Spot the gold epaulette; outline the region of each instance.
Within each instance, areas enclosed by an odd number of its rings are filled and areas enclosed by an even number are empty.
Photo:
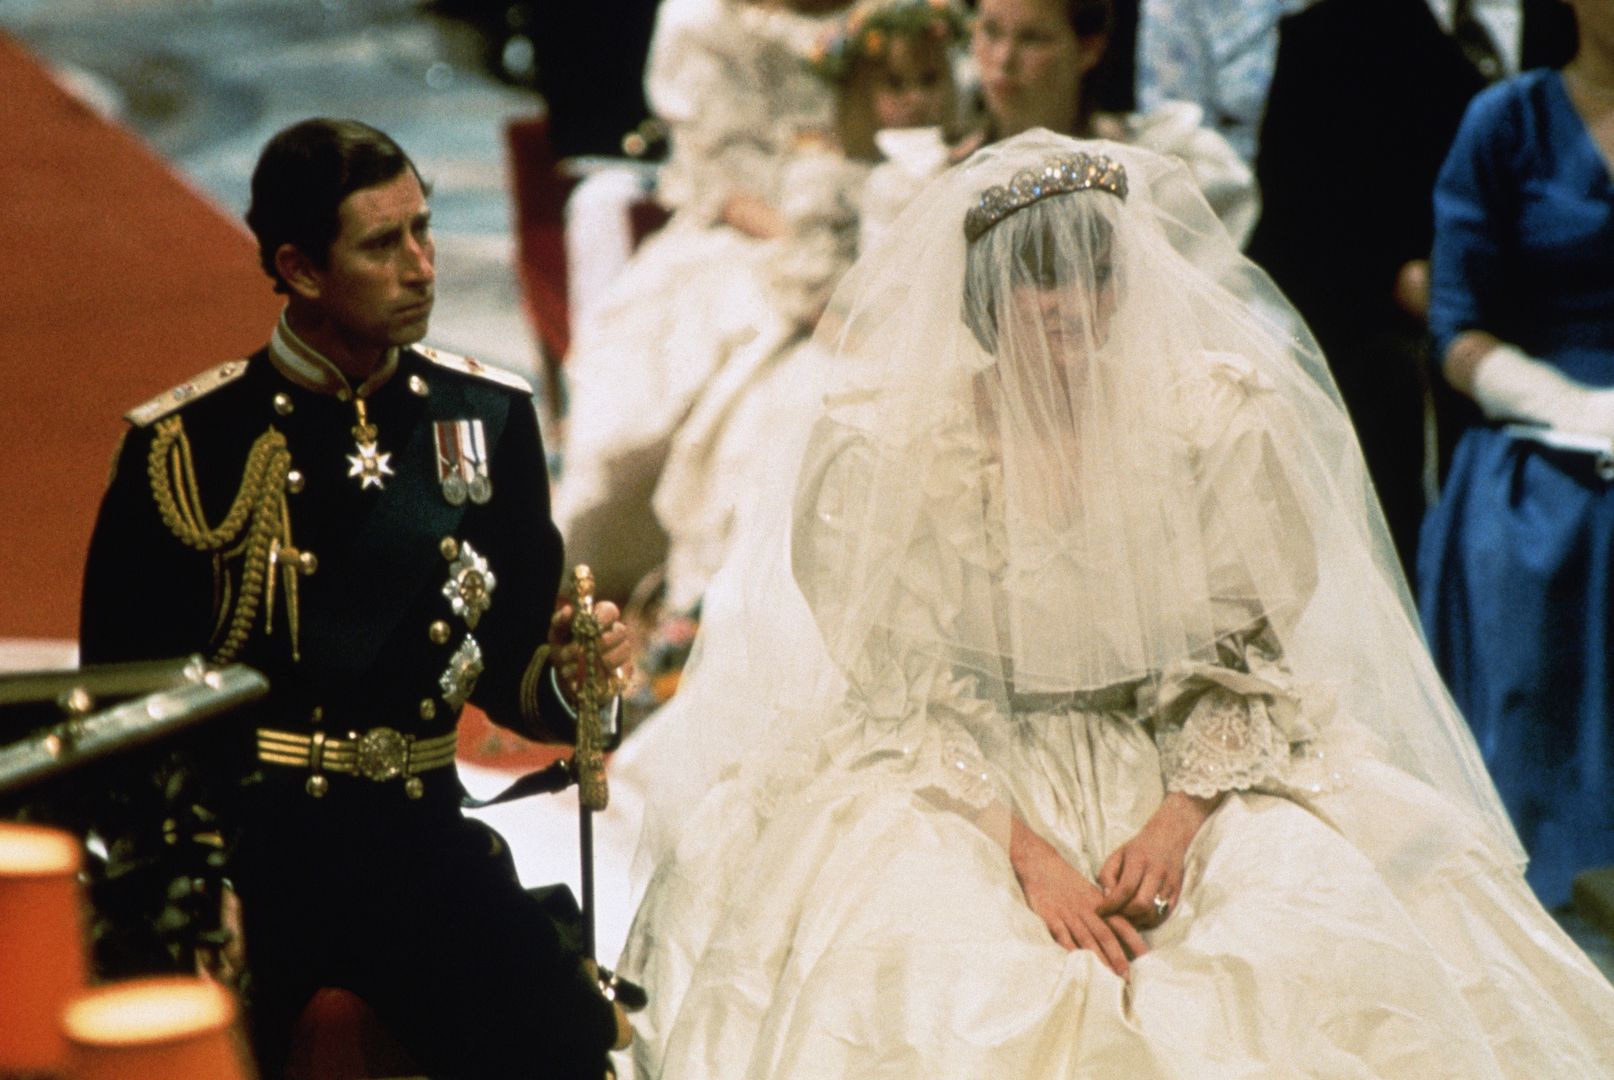
[[[203,396],[235,380],[245,373],[248,365],[245,359],[226,362],[160,394],[126,413],[124,418],[137,427],[145,427],[166,416],[182,406]]]
[[[493,382],[506,388],[528,394],[532,394],[532,387],[525,379],[514,373],[484,364],[472,358],[461,356],[422,344],[417,344],[410,348],[434,364],[463,374]]]

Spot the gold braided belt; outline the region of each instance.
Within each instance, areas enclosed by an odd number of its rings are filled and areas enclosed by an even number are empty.
[[[311,797],[320,798],[330,789],[325,772],[352,775],[377,782],[403,778],[406,796],[416,800],[425,793],[421,773],[451,765],[456,757],[457,738],[454,732],[422,739],[383,726],[363,732],[349,732],[346,738],[329,737],[323,732],[308,734],[259,728],[256,733],[258,760],[268,764],[310,769],[312,774],[304,785]]]

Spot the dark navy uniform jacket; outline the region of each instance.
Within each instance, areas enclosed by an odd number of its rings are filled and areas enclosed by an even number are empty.
[[[462,362],[435,363],[409,348],[391,379],[367,399],[369,416],[394,474],[368,489],[348,474],[355,449],[353,405],[299,386],[280,374],[262,351],[245,361],[244,372],[163,413],[162,420],[178,416],[188,439],[207,525],[222,522],[241,485],[249,447],[270,427],[283,433],[301,488],[286,495],[293,544],[317,559],[313,574],[299,574],[296,661],[285,589],[276,584],[273,612],[262,610],[239,657],[270,676],[273,724],[311,732],[316,707],[324,730],[334,735],[379,724],[425,737],[452,731],[458,716],[438,681],[469,634],[480,648],[484,668],[469,697],[494,720],[538,738],[569,740],[571,721],[545,677],[537,713],[523,713],[519,683],[545,639],[561,573],[562,544],[550,517],[544,459],[529,391],[511,376],[468,374]],[[148,457],[158,418],[128,432],[92,538],[83,597],[81,649],[85,663],[207,653],[218,644],[224,590],[240,590],[240,560],[227,560],[216,575],[213,555],[187,548],[165,526],[153,496]],[[438,476],[437,421],[481,420],[493,497],[485,504],[448,502]],[[472,631],[444,594],[451,564],[442,543],[450,538],[482,555],[495,578],[489,605]],[[433,623],[447,623],[448,637],[434,641]]]
[[[242,540],[223,552],[187,547],[160,511],[152,477],[166,474],[182,497],[199,501],[203,527],[227,522],[254,446],[271,429],[284,437],[285,460],[270,478],[278,553],[237,656],[270,677],[269,697],[212,727],[207,765],[239,792],[258,841],[234,872],[263,900],[244,890],[250,966],[264,968],[265,1015],[286,1030],[312,979],[361,986],[366,971],[333,975],[319,967],[336,950],[351,954],[345,927],[365,927],[377,914],[403,923],[393,936],[414,934],[405,898],[415,873],[461,876],[466,837],[454,768],[425,771],[418,799],[406,796],[402,780],[331,775],[326,798],[307,795],[308,769],[260,763],[254,754],[257,728],[341,738],[381,726],[422,739],[454,732],[462,696],[530,738],[570,741],[574,725],[541,659],[562,570],[562,544],[550,517],[545,461],[530,392],[518,378],[419,346],[402,350],[393,376],[365,398],[377,448],[392,471],[367,488],[353,472],[355,409],[351,402],[298,385],[271,362],[268,349],[210,372],[135,411],[94,529],[84,583],[80,648],[85,664],[216,652],[226,637],[244,585]],[[480,950],[488,960],[461,973],[461,982],[476,982],[513,947],[544,952],[500,975],[499,998],[539,1002],[562,1026],[542,1039],[552,1047],[567,1043],[598,1065],[615,1032],[610,1006],[575,975],[577,958],[553,943],[550,929],[528,932],[524,893],[513,897],[497,882],[470,888],[458,934],[482,935],[445,947],[442,956]],[[441,446],[469,433],[478,421],[491,497],[453,502],[442,483]],[[493,579],[484,611],[455,610],[455,560],[474,553]],[[423,1015],[432,1019],[462,1006],[470,989],[422,969],[398,1009],[433,991],[444,996]],[[382,999],[398,977],[391,967],[380,971],[365,993]],[[282,566],[295,557],[312,564],[312,573],[296,572],[293,603]],[[330,943],[307,944],[313,923],[331,930]],[[165,430],[173,444],[154,461],[150,451]],[[465,659],[479,653],[481,672],[471,683]],[[499,1002],[471,1005],[467,1026]],[[415,980],[417,965],[405,954],[397,970]],[[404,1026],[440,1026],[402,1013]],[[382,881],[389,896],[364,899]],[[185,440],[171,439],[176,418]]]

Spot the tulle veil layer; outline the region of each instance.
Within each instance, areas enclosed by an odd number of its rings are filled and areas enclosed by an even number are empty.
[[[984,149],[926,186],[883,240],[845,276],[819,326],[818,415],[782,418],[766,454],[771,481],[740,509],[734,553],[705,594],[702,631],[677,697],[649,724],[661,751],[681,760],[648,796],[638,878],[667,856],[707,790],[734,779],[756,784],[755,814],[847,760],[845,739],[861,742],[859,761],[888,739],[895,753],[925,707],[877,668],[905,655],[941,660],[981,706],[1010,715],[1015,698],[1147,693],[1180,664],[1213,663],[1230,637],[1260,634],[1277,645],[1322,771],[1300,782],[1349,783],[1353,755],[1370,754],[1428,783],[1470,814],[1497,849],[1521,864],[1524,857],[1467,730],[1432,666],[1353,430],[1322,355],[1302,320],[1263,272],[1238,252],[1181,163],[1121,144],[1076,141],[1039,130]],[[1048,164],[1098,159],[1120,167],[1125,195],[1102,186],[1037,196],[967,242],[963,222],[987,189],[1032,182]],[[1248,446],[1210,462],[1233,414],[1246,419]],[[821,478],[832,461],[852,475],[825,505]],[[834,515],[837,545],[810,543],[816,516]],[[963,566],[916,582],[915,567]],[[921,548],[941,542],[956,556],[937,561]],[[939,528],[935,507],[953,507]]]

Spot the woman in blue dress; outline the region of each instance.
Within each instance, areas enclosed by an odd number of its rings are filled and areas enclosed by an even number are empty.
[[[1533,70],[1493,87],[1473,100],[1436,186],[1431,325],[1448,380],[1484,413],[1460,438],[1442,499],[1426,523],[1420,551],[1420,607],[1432,650],[1469,722],[1532,860],[1528,879],[1548,907],[1566,903],[1577,871],[1614,862],[1614,469],[1614,179],[1614,5],[1604,0],[1571,0],[1580,33],[1578,54],[1562,71]],[[1371,199],[1372,179],[1364,173],[1363,197]]]

